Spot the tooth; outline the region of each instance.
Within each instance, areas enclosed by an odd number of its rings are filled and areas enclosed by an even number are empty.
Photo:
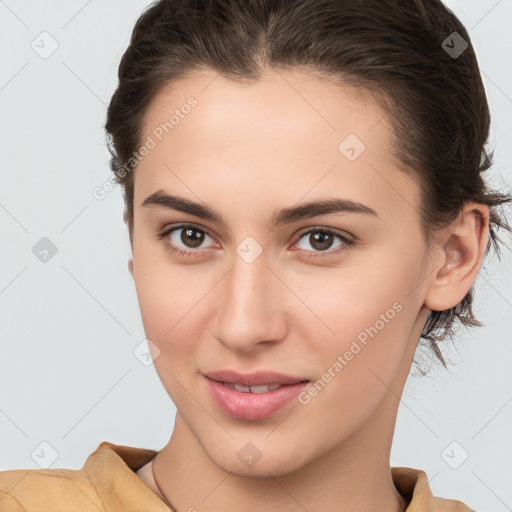
[[[238,385],[239,384],[234,384],[234,389],[240,392],[250,392],[250,387]]]
[[[268,392],[269,390],[269,386],[267,385],[262,385],[258,386],[252,386],[250,387],[250,391],[253,393],[257,393]]]
[[[228,382],[223,382],[223,384],[231,389],[237,390],[237,391],[246,393],[250,392],[255,393],[261,393],[271,391],[279,388],[283,385],[277,384],[264,385],[256,386],[244,386]]]
[[[269,384],[271,385],[251,386],[250,388],[251,392],[255,393],[259,393],[271,391],[281,387],[283,385],[277,384]]]

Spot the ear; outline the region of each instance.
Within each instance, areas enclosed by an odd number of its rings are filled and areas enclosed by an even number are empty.
[[[489,232],[489,208],[485,205],[474,203],[467,203],[459,217],[448,226],[442,229],[436,237],[437,250],[433,259],[436,269],[426,293],[425,304],[431,311],[443,311],[451,308],[461,302],[475,281],[485,253]]]

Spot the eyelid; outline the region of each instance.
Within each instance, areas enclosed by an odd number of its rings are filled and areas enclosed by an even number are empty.
[[[320,225],[314,225],[299,229],[294,235],[294,237],[301,237],[313,230],[332,232],[337,235],[355,242],[357,241],[357,237],[345,231],[339,230],[338,229]],[[207,228],[192,222],[188,222],[186,223],[180,223],[167,225],[158,231],[158,236],[167,234],[173,230],[177,230],[179,228],[184,228],[191,227],[203,232],[213,239],[215,238],[210,230]]]
[[[180,229],[192,228],[205,233],[213,239],[215,238],[209,229],[199,225],[189,222],[184,223],[180,223],[167,225],[158,231],[157,237],[161,237],[165,236],[173,231]]]
[[[317,225],[316,225],[301,229],[295,236],[302,238],[306,234],[317,231],[328,232],[347,240],[355,243],[357,241],[357,237],[345,231],[340,230],[336,228],[333,228],[325,226]]]

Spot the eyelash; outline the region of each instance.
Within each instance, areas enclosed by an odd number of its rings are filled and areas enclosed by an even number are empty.
[[[336,249],[329,251],[305,251],[310,253],[307,258],[325,257],[334,256],[346,251],[351,247],[356,244],[355,240],[328,228],[314,227],[306,231],[300,233],[297,241],[299,241],[305,236],[314,233],[326,233],[341,240],[343,243]],[[157,235],[158,239],[162,240],[164,247],[171,252],[177,252],[180,256],[189,257],[195,255],[207,249],[190,250],[192,249],[185,250],[171,244],[166,238],[172,232],[182,229],[190,228],[205,234],[213,238],[210,234],[209,231],[198,227],[192,224],[181,224],[167,229]]]

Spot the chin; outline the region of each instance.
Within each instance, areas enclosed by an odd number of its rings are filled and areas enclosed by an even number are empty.
[[[282,476],[293,472],[299,469],[308,462],[303,449],[298,454],[296,448],[292,447],[288,450],[283,449],[279,450],[271,446],[258,450],[252,443],[248,442],[239,448],[239,444],[231,449],[219,449],[218,445],[212,450],[205,450],[211,460],[219,467],[229,473],[239,476],[243,476],[255,478],[265,478]],[[230,452],[235,456],[229,456]],[[253,459],[251,462],[251,455]]]

